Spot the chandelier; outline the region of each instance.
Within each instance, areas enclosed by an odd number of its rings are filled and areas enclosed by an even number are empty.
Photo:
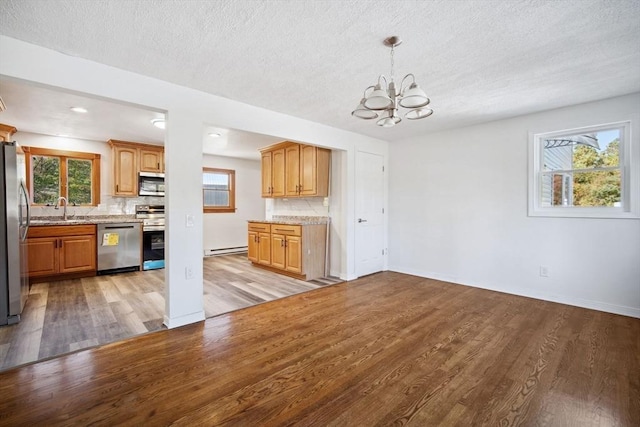
[[[351,114],[356,117],[368,120],[380,118],[375,124],[384,127],[392,127],[399,123],[401,119],[398,114],[398,106],[408,109],[404,117],[410,120],[422,119],[433,114],[433,110],[425,107],[429,104],[430,100],[416,82],[414,74],[407,74],[401,81],[399,91],[396,91],[394,80],[394,49],[403,42],[397,35],[384,39],[384,45],[391,48],[391,71],[389,80],[383,75],[379,75],[377,84],[366,88],[362,99],[357,107]],[[410,78],[412,82],[405,87],[405,81]]]

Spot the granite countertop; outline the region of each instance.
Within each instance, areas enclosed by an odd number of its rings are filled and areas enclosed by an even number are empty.
[[[273,216],[273,218],[269,220],[262,219],[260,220],[248,220],[248,222],[255,222],[273,224],[302,225],[312,225],[325,224],[329,223],[329,217],[323,216]]]
[[[135,218],[135,215],[105,215],[83,216],[76,215],[74,216],[69,216],[67,220],[63,220],[61,216],[54,216],[32,217],[31,219],[30,226],[64,225],[102,224],[107,223],[126,223],[130,222],[135,223],[142,223],[144,220]]]

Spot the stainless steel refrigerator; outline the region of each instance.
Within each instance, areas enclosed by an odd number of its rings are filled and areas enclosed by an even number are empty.
[[[20,321],[20,317],[28,296],[29,288],[27,262],[27,246],[26,239],[30,218],[30,210],[29,199],[25,184],[26,174],[24,153],[15,142],[0,142],[0,164],[2,169],[0,173],[0,326],[13,324]]]

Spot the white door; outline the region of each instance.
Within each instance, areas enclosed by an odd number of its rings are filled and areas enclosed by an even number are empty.
[[[356,240],[355,244],[356,254],[356,273],[358,277],[382,271],[384,267],[384,223],[383,219],[384,195],[384,181],[383,156],[364,152],[356,152],[356,205],[355,214]]]

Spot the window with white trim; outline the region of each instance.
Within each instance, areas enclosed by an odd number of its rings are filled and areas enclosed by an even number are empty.
[[[637,140],[632,142],[631,121],[627,121],[595,126],[535,134],[530,135],[529,216],[625,218],[640,218],[639,183],[640,171],[638,155],[638,135],[633,135]]]

